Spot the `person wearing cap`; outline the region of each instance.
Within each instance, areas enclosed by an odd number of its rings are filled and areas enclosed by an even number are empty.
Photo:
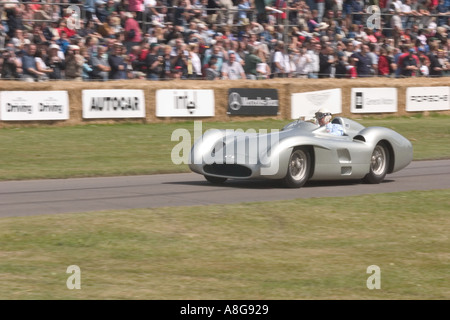
[[[326,132],[335,135],[339,136],[343,136],[344,134],[344,130],[342,125],[340,124],[331,123],[332,118],[332,114],[328,109],[324,108],[320,108],[315,114],[315,117],[320,127],[325,127]]]
[[[417,71],[419,68],[419,62],[417,56],[413,53],[415,53],[415,49],[411,48],[409,49],[408,50],[408,54],[402,61],[401,68],[402,72],[401,73],[402,77],[408,77],[415,76]]]
[[[65,77],[67,79],[79,81],[83,80],[82,79],[82,74],[84,62],[84,57],[80,53],[80,47],[76,45],[69,45],[67,52],[66,58]]]
[[[60,47],[56,44],[51,44],[48,49],[48,55],[45,61],[46,65],[53,71],[48,74],[49,79],[54,80],[62,79],[62,72],[65,68],[65,62],[59,55]]]

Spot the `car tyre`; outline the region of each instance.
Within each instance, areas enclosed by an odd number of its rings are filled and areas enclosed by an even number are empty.
[[[204,175],[205,179],[211,183],[214,184],[222,184],[228,179],[226,178],[218,177],[206,175]]]
[[[311,156],[309,152],[306,148],[300,147],[293,150],[289,158],[287,173],[283,181],[285,186],[292,188],[299,188],[303,186],[308,180],[310,176],[311,166]]]
[[[365,176],[364,181],[371,184],[377,184],[381,183],[384,179],[387,173],[389,165],[390,157],[389,151],[385,143],[379,142],[375,147],[372,153],[370,163],[370,169],[369,173]]]

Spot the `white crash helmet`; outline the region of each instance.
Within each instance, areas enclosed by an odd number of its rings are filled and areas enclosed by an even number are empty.
[[[326,123],[327,122],[331,121],[332,115],[332,114],[328,109],[324,108],[320,108],[315,114],[315,118],[318,120],[325,118]]]

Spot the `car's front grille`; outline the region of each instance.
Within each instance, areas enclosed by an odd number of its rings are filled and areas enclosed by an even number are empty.
[[[207,173],[217,175],[236,177],[247,177],[251,176],[252,173],[250,169],[242,165],[236,164],[218,164],[214,163],[214,164],[204,166],[204,171]]]

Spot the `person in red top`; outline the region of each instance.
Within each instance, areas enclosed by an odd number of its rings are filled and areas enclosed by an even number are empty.
[[[133,14],[129,12],[125,13],[125,23],[124,27],[125,35],[125,45],[127,49],[127,52],[129,52],[132,46],[137,45],[142,41],[142,34],[141,29],[138,23],[134,18]]]
[[[366,30],[368,40],[372,43],[377,43],[378,41],[378,40],[371,29],[367,29],[367,32]]]
[[[348,60],[349,64],[347,67],[347,78],[354,79],[358,78],[357,77],[356,61],[354,57],[349,57]]]
[[[391,66],[392,62],[391,58],[387,55],[387,50],[383,47],[380,48],[380,53],[378,63],[378,75],[383,76],[390,76],[391,70]]]
[[[144,0],[128,0],[128,10],[135,13],[136,17],[136,18],[138,21],[142,21],[144,8]]]
[[[57,28],[59,36],[61,37],[61,33],[63,30],[66,34],[68,38],[69,38],[73,37],[76,33],[76,29],[71,29],[67,27],[67,24],[65,19],[62,19],[59,24],[59,27]]]

